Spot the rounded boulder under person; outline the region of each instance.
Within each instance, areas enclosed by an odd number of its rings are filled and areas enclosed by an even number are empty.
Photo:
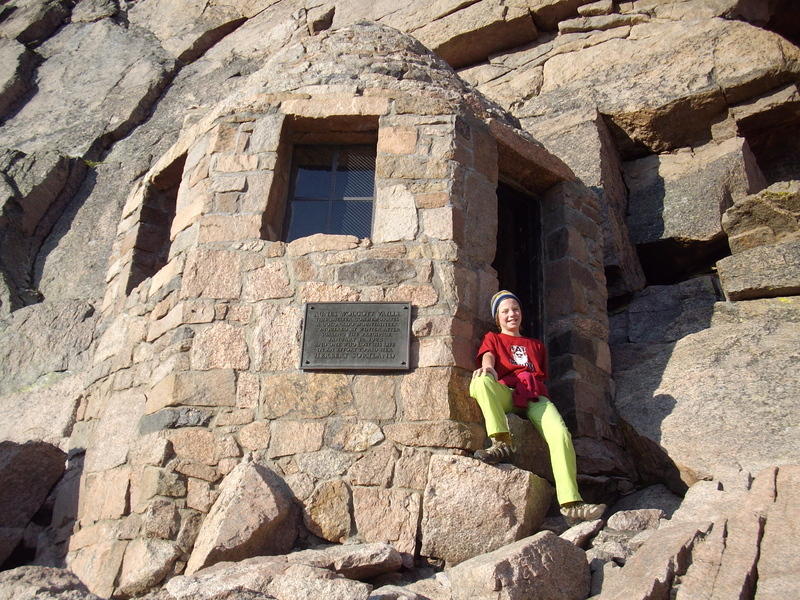
[[[489,464],[508,462],[513,458],[514,445],[505,414],[514,411],[524,412],[547,444],[561,513],[568,520],[574,522],[599,518],[605,510],[606,505],[585,503],[578,490],[575,452],[570,435],[557,408],[547,397],[546,378],[546,349],[540,340],[522,336],[520,332],[523,315],[518,297],[505,289],[492,296],[491,311],[500,333],[489,332],[484,336],[476,356],[480,366],[473,372],[469,395],[476,400],[482,412],[491,444],[489,448],[476,451],[474,457]]]

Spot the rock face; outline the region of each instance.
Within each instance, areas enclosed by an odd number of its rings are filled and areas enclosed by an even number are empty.
[[[16,391],[54,374],[63,376],[65,372],[80,372],[89,365],[89,346],[94,339],[97,316],[92,305],[84,301],[73,300],[54,303],[46,303],[15,311],[11,318],[3,322],[5,343],[0,353],[0,365],[9,374],[0,384],[0,393],[5,394]]]
[[[3,144],[26,152],[45,148],[60,151],[70,155],[90,155],[101,147],[105,139],[118,139],[128,132],[131,126],[143,118],[142,110],[161,92],[173,68],[173,62],[142,35],[115,25],[110,19],[102,19],[92,23],[73,23],[62,29],[38,49],[39,54],[47,59],[39,68],[33,83],[38,92],[4,125],[1,139]],[[100,68],[86,69],[80,66],[99,59],[106,64]],[[83,108],[91,93],[96,99]],[[54,104],[62,108],[54,112]],[[88,114],[97,118],[87,119]]]
[[[780,424],[792,418],[795,392],[800,385],[790,364],[797,359],[798,310],[796,298],[754,300],[740,303],[714,303],[710,296],[705,307],[682,309],[680,304],[666,296],[662,316],[670,316],[666,328],[656,326],[641,338],[634,333],[628,336],[629,343],[615,345],[615,378],[618,388],[616,404],[621,416],[635,426],[637,431],[663,447],[684,474],[686,482],[713,474],[717,468],[736,466],[753,471],[769,466],[774,461],[791,461],[798,441],[797,432]],[[752,419],[738,419],[743,403],[750,407]]]
[[[627,222],[632,242],[638,246],[648,280],[655,283],[665,283],[683,276],[705,256],[714,257],[725,250],[719,248],[723,235],[721,219],[724,212],[733,202],[761,189],[767,184],[744,138],[731,138],[720,143],[712,142],[698,148],[684,149],[676,152],[653,155],[624,164],[625,182],[629,191]],[[665,247],[671,248],[673,264],[669,266],[658,257]]]
[[[423,555],[443,559],[450,565],[457,564],[477,554],[493,550],[529,535],[537,529],[549,507],[552,496],[552,488],[546,481],[531,473],[506,465],[493,467],[471,458],[435,456],[430,461],[427,485],[424,496],[422,532],[423,542],[421,551]]]

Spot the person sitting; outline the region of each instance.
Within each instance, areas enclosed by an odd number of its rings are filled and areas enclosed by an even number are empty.
[[[492,314],[500,333],[489,332],[485,335],[477,352],[477,359],[480,365],[473,373],[470,388],[470,396],[476,400],[484,417],[487,433],[492,442],[489,448],[476,451],[474,457],[489,464],[512,461],[514,446],[506,415],[513,410],[523,411],[547,444],[561,513],[570,522],[598,519],[606,509],[605,504],[592,504],[584,502],[578,490],[577,480],[576,457],[571,436],[554,404],[547,398],[546,377],[546,348],[540,340],[526,337],[520,334],[523,317],[518,296],[504,289],[493,296],[491,303]]]

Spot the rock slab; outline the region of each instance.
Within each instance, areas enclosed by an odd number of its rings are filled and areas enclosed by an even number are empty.
[[[733,206],[727,209],[722,219],[722,226],[726,233],[732,253],[736,254],[754,247],[792,241],[800,240],[800,181],[787,181],[773,184],[760,192],[735,201]]]
[[[32,599],[41,600],[100,600],[99,596],[92,594],[74,573],[66,569],[36,566],[25,566],[0,573],[0,597],[4,600],[28,600]]]
[[[490,466],[472,458],[456,456],[433,456],[430,461],[427,486],[424,494],[421,554],[442,559],[452,565],[508,544],[531,534],[544,518],[552,497],[552,488],[545,480],[531,473],[509,465]]]
[[[203,522],[185,572],[190,575],[203,567],[221,561],[239,560],[261,554],[281,554],[287,552],[293,545],[297,534],[296,515],[277,475],[266,467],[245,458],[220,484],[220,494]]]
[[[795,297],[735,302],[717,302],[706,313],[706,327],[672,342],[617,344],[612,347],[616,387],[615,406],[621,417],[641,435],[661,446],[677,466],[687,484],[713,475],[721,469],[733,467],[755,472],[774,464],[795,462],[800,441],[797,429],[784,425],[793,422],[800,385],[796,365],[800,357],[800,301]],[[747,410],[747,419],[741,418],[743,407]]]
[[[560,538],[550,531],[544,531],[493,551],[466,561],[445,572],[451,584],[453,600],[494,600],[499,598],[511,600],[583,600],[588,595],[590,578],[585,552],[570,542]]]
[[[718,261],[717,266],[721,284],[727,298],[731,300],[746,300],[771,297],[796,295],[800,293],[800,240],[785,243],[756,247],[738,253]]]

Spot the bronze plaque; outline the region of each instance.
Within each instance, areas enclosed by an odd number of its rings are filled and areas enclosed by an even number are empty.
[[[321,302],[306,304],[301,357],[301,369],[409,370],[409,358],[411,307],[410,303],[397,303]]]

